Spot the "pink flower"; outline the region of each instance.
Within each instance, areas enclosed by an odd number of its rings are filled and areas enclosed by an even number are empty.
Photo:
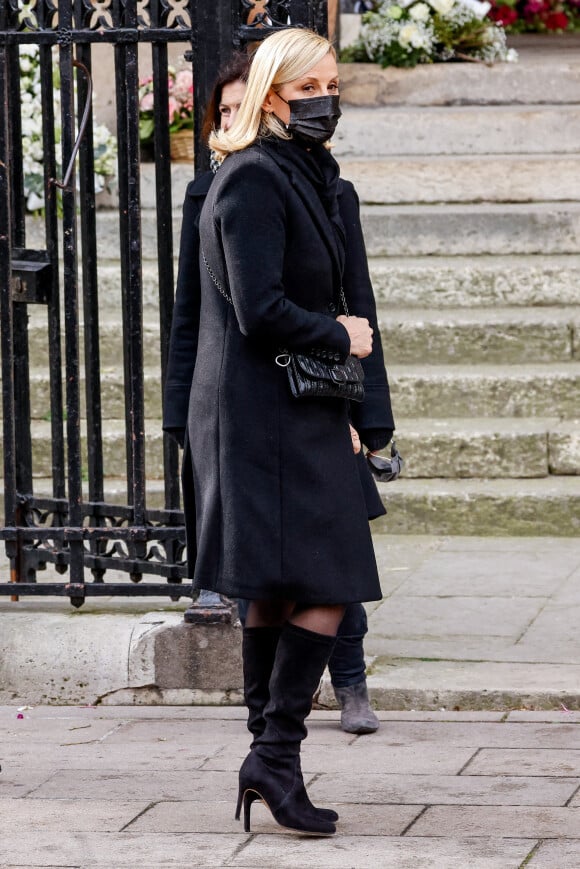
[[[191,70],[184,69],[177,73],[175,81],[175,86],[181,90],[189,93],[193,93],[193,76]]]
[[[146,93],[142,98],[140,102],[140,107],[142,111],[149,111],[153,109],[154,103],[154,97],[153,93]]]
[[[174,116],[179,114],[179,104],[177,100],[172,96],[170,95],[168,103],[169,121],[172,122],[174,118]]]
[[[524,14],[527,16],[532,16],[540,13],[544,10],[546,5],[543,0],[528,0],[524,8]]]

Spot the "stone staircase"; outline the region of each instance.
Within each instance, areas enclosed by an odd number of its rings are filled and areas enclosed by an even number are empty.
[[[401,71],[368,69],[375,105],[350,107],[341,122],[335,151],[343,176],[352,179],[359,192],[397,423],[398,444],[407,461],[404,480],[382,488],[390,510],[383,526],[390,531],[468,534],[577,534],[580,528],[580,273],[580,42],[577,55],[526,48],[525,41],[519,65],[491,68],[454,66],[415,70],[404,79],[405,93],[401,96]],[[360,70],[352,83],[347,79],[345,97],[359,92]]]
[[[491,68],[457,64],[406,71],[343,66],[345,107],[334,149],[344,176],[354,181],[361,198],[365,232],[397,422],[397,441],[406,462],[404,479],[381,487],[390,514],[374,526],[393,533],[576,535],[580,528],[580,139],[580,53],[528,51],[523,51],[520,64]],[[103,403],[106,420],[105,461],[111,497],[124,496],[124,436],[118,264],[113,253],[118,244],[118,219],[113,211],[98,213],[103,324]],[[147,458],[151,507],[162,499],[161,412],[152,166],[143,166],[143,211]],[[41,492],[50,469],[45,330],[42,312],[31,310],[30,334],[33,351],[32,403],[35,420],[35,472]],[[176,241],[179,236],[180,206],[190,171],[188,166],[173,165]],[[42,243],[39,225],[30,225],[29,246]]]

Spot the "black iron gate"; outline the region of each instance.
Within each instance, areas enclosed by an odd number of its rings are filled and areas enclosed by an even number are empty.
[[[0,294],[5,518],[0,531],[10,563],[11,582],[0,582],[0,595],[63,594],[77,607],[90,595],[192,595],[192,586],[185,581],[183,516],[179,508],[178,458],[176,445],[164,440],[164,508],[151,509],[147,503],[141,203],[138,93],[140,49],[150,46],[154,82],[156,223],[159,300],[159,362],[164,379],[174,292],[170,146],[167,116],[168,90],[168,45],[181,42],[194,68],[196,131],[200,129],[203,106],[220,64],[231,52],[283,26],[300,24],[325,31],[327,0],[23,0],[0,0]],[[118,290],[122,323],[122,359],[126,457],[126,491],[117,499],[106,498],[106,473],[103,444],[102,307],[100,303],[99,238],[95,188],[91,82],[94,45],[109,46],[112,87],[116,101],[118,156],[118,221],[116,239],[120,269]],[[21,45],[37,46],[40,75],[44,196],[43,243],[28,247],[25,199],[25,167],[19,53]],[[34,492],[35,466],[31,422],[36,393],[43,387],[47,392],[52,474],[47,491]],[[30,382],[28,319],[30,305],[45,310],[46,370],[45,386]],[[55,67],[59,74],[61,142],[56,142],[54,102]],[[206,168],[208,153],[196,142],[196,169]],[[127,574],[127,581],[105,582],[106,572],[113,569]],[[83,410],[86,421],[86,451],[81,430]],[[51,578],[36,575],[52,564]],[[163,581],[140,581],[149,574]],[[53,572],[67,577],[58,582]]]

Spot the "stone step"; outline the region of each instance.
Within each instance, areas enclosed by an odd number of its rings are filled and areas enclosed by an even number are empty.
[[[571,203],[406,205],[363,205],[361,213],[368,254],[372,256],[479,255],[532,254],[577,254],[580,249],[580,201]]]
[[[413,69],[389,68],[383,70],[378,64],[340,64],[341,103],[368,107],[381,105],[398,106],[493,105],[553,105],[578,104],[580,91],[580,56],[576,34],[566,41],[571,51],[557,51],[543,56],[540,52],[522,52],[518,63],[499,63],[491,67],[481,64],[467,63],[420,65]]]
[[[361,212],[368,253],[373,256],[473,255],[490,254],[577,254],[580,247],[580,202],[543,202],[528,204],[519,203],[422,205],[363,205]],[[113,263],[119,255],[118,215],[111,211],[99,211],[97,215],[98,261]],[[157,261],[155,212],[142,210],[143,261]],[[27,223],[29,227],[28,243],[31,248],[40,249],[44,247],[43,233],[37,220],[31,218]],[[173,230],[176,252],[180,232],[181,215],[174,211]],[[153,290],[152,301],[158,295]]]
[[[36,367],[48,367],[48,341],[45,311],[39,312],[36,306],[31,306],[28,331],[31,366]],[[122,370],[123,362],[123,343],[122,322],[120,317],[115,320],[107,320],[100,323],[100,358],[102,364],[109,365],[112,359],[117,359]],[[144,365],[148,367],[160,367],[160,333],[158,321],[145,320],[143,324],[143,351]],[[81,360],[82,365],[84,358],[83,326],[81,322],[80,336]],[[63,327],[62,345],[64,348],[64,325]]]
[[[368,261],[377,301],[398,308],[446,309],[450,307],[576,306],[579,302],[580,270],[580,254],[569,255],[437,256],[371,256]],[[99,295],[107,329],[121,322],[120,265],[103,258],[99,263]],[[158,322],[158,279],[157,264],[147,260],[143,267],[143,293],[144,315],[148,324]],[[39,306],[29,306],[31,322],[46,327],[45,309]],[[114,329],[108,334],[112,340]]]
[[[555,417],[573,419],[579,416],[580,362],[571,362],[566,364],[492,365],[479,364],[462,367],[454,365],[388,365],[391,392],[395,413],[418,418],[477,417]],[[104,419],[124,419],[124,395],[122,365],[116,367],[102,366],[101,389]],[[31,411],[33,419],[50,420],[50,408],[47,371],[33,369],[31,373]],[[144,372],[144,401],[147,418],[156,419],[161,417],[161,390],[159,369],[146,368]]]
[[[576,99],[576,105],[526,107],[516,104],[505,106],[421,106],[376,106],[371,109],[349,105],[345,106],[333,140],[333,154],[342,165],[345,158],[373,156],[378,157],[396,155],[482,155],[501,154],[523,155],[552,154],[578,154],[580,138],[580,100]]]
[[[388,366],[392,401],[395,413],[415,418],[482,417],[556,417],[575,420],[580,414],[580,362],[564,365],[510,365],[432,366],[426,365]]]
[[[577,537],[580,533],[580,488],[575,477],[551,477],[541,479],[519,479],[426,480],[400,478],[395,482],[379,484],[380,493],[388,511],[387,515],[373,521],[373,533],[408,534],[501,536],[536,536]],[[124,478],[106,480],[105,498],[108,503],[125,504],[127,487]],[[164,486],[162,480],[150,480],[147,489],[147,506],[152,509],[164,507]],[[51,482],[47,479],[37,479],[35,483],[35,492],[38,496],[51,494]],[[0,495],[3,495],[3,485],[0,480]],[[0,512],[4,509],[0,499]]]
[[[526,363],[529,358],[539,363],[568,362],[580,358],[580,308],[507,308],[498,310],[486,308],[447,308],[442,310],[390,308],[386,303],[379,303],[378,313],[385,355],[389,364],[415,364],[419,359],[433,364],[492,363]],[[28,330],[31,362],[34,367],[46,367],[48,358],[46,318],[32,308]],[[122,326],[119,320],[101,323],[100,355],[104,363],[116,358],[122,360]],[[144,365],[158,368],[160,356],[158,324],[147,320],[144,324]]]
[[[105,477],[120,478],[125,477],[127,471],[125,441],[125,424],[120,420],[107,420],[103,427],[103,462]],[[52,470],[50,422],[43,420],[35,420],[32,425],[33,478],[44,478],[50,475]],[[159,480],[164,478],[163,455],[163,434],[160,420],[148,420],[146,421],[145,460],[148,479]],[[86,422],[82,421],[81,427],[82,460],[85,473],[87,468],[87,447]],[[0,443],[0,459],[3,459],[3,449]]]
[[[393,534],[415,534],[499,536],[536,536],[577,537],[580,533],[580,487],[575,477],[551,477],[541,479],[418,480],[401,478],[395,482],[379,484],[382,498],[388,511],[386,516],[373,522],[374,533],[386,532]]]
[[[523,306],[577,306],[579,301],[580,271],[580,255],[576,252],[571,255],[525,255],[431,256],[373,256],[368,260],[376,298],[391,310],[399,308],[447,309],[452,308]]]
[[[580,358],[580,308],[508,308],[502,309],[476,308],[449,308],[441,310],[423,309],[396,309],[383,303],[377,308],[385,355],[389,364],[414,364],[419,360],[432,364],[525,363],[532,359],[535,363],[568,362]]]
[[[426,156],[339,158],[342,177],[353,181],[362,202],[377,204],[449,203],[496,203],[580,201],[580,155],[566,155],[550,154],[525,156],[505,154],[501,155],[432,155]]]
[[[409,478],[522,478],[580,474],[580,421],[561,422],[556,419],[414,419],[397,417],[397,445],[405,460],[404,477]],[[121,421],[110,420],[106,423],[103,438],[103,457],[105,476],[122,477],[126,474],[125,427]],[[163,479],[163,439],[160,420],[147,419],[146,424],[146,466],[148,479]],[[35,477],[47,477],[51,472],[50,423],[38,420],[33,426],[33,473]],[[82,425],[83,464],[86,468],[86,425]]]
[[[525,478],[580,474],[580,420],[564,422],[554,419],[411,419],[397,417],[396,443],[405,461],[404,478]]]

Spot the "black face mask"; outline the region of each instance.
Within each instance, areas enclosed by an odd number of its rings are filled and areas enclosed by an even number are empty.
[[[319,97],[297,99],[288,101],[280,97],[289,107],[291,112],[289,124],[285,125],[288,130],[294,133],[309,143],[324,143],[332,137],[342,113],[339,107],[339,95],[327,95]]]

